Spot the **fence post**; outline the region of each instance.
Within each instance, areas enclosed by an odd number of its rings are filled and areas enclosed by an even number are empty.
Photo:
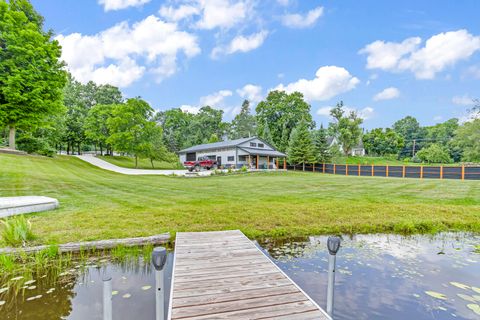
[[[346,165],[346,174],[344,175],[348,176],[348,162]]]
[[[372,163],[371,168],[371,174],[373,178],[374,175],[374,166]]]
[[[283,161],[283,169],[286,170],[286,158],[284,158]]]
[[[256,169],[258,170],[259,168],[259,156],[257,153]]]
[[[389,165],[386,165],[386,177],[389,177]]]
[[[358,176],[361,176],[361,166],[362,165],[358,164]]]
[[[336,164],[334,164],[333,173],[334,174],[336,174]]]
[[[423,165],[421,165],[420,168],[420,179],[423,179]]]
[[[443,179],[443,165],[441,165],[440,168],[440,179]]]
[[[315,172],[315,163],[313,163],[313,172]]]
[[[465,167],[466,166],[462,165],[461,174],[461,180],[464,180],[465,176]]]
[[[406,173],[406,169],[405,165],[403,165],[402,172],[402,178],[405,178]]]
[[[323,164],[323,172],[325,175],[326,167],[325,163],[323,163]]]

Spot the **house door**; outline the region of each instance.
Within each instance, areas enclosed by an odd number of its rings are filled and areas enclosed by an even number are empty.
[[[218,156],[217,159],[217,165],[219,168],[222,164],[222,160],[221,162],[222,159],[221,156]]]

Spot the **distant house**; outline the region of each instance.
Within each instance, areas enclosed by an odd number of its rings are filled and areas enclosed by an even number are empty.
[[[216,160],[219,166],[239,168],[243,166],[247,166],[251,168],[265,169],[267,168],[271,169],[276,168],[277,162],[282,164],[279,167],[283,167],[283,159],[287,157],[285,154],[276,150],[266,142],[256,137],[251,137],[233,140],[228,140],[220,142],[199,145],[184,149],[179,152],[179,156],[182,163],[186,161],[194,161],[201,157],[207,157]]]
[[[364,149],[362,140],[360,140],[359,144],[353,147],[350,153],[351,156],[365,156],[365,149]],[[343,149],[341,143],[339,143],[336,137],[327,137],[327,144],[329,148],[330,148],[336,145],[342,153],[343,155]]]

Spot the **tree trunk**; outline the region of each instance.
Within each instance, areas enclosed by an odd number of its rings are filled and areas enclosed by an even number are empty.
[[[67,142],[67,155],[70,155],[70,142]]]
[[[303,171],[305,171],[305,162],[303,162],[302,167],[303,167]]]
[[[77,146],[78,155],[80,155],[81,143],[79,142]]]
[[[16,129],[15,125],[10,125],[9,128],[9,148],[13,150],[17,149],[16,148],[15,143]]]
[[[135,157],[135,168],[138,168],[138,158],[136,154]]]
[[[103,145],[101,142],[99,146],[100,148],[101,156],[103,156]]]
[[[152,167],[153,170],[154,168],[154,164],[153,159],[150,159]]]

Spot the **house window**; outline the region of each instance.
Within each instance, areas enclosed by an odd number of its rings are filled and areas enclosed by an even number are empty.
[[[257,147],[257,144],[254,142],[250,142],[250,147]]]
[[[186,161],[196,161],[196,153],[187,153],[186,156]]]
[[[233,162],[235,158],[233,157],[235,156],[228,156],[227,161],[229,162]]]
[[[239,159],[240,162],[246,162],[247,160],[247,156],[245,155],[240,155],[238,159]]]
[[[260,148],[264,148],[264,144],[263,143],[259,143],[258,146]]]

